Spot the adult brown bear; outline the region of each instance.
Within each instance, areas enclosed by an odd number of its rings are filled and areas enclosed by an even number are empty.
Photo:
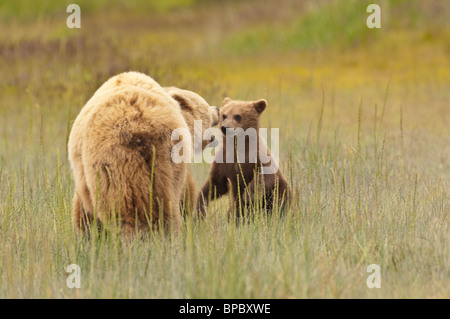
[[[211,107],[198,95],[192,92],[183,90],[177,91],[179,97],[189,105],[182,105],[149,76],[136,72],[127,72],[112,77],[97,90],[78,115],[73,125],[69,139],[69,157],[75,180],[75,193],[73,199],[73,216],[76,227],[84,231],[90,227],[96,215],[98,226],[114,220],[119,221],[122,234],[126,237],[132,237],[137,230],[143,230],[161,223],[165,229],[179,230],[181,220],[179,203],[183,196],[188,168],[185,162],[175,163],[171,158],[174,143],[182,143],[184,152],[189,152],[192,144],[192,136],[176,141],[172,140],[172,132],[177,129],[192,131],[183,114],[189,114],[189,119],[202,120],[205,129],[217,123],[217,108]]]

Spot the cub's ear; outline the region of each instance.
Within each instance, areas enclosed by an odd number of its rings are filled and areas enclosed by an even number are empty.
[[[253,103],[253,105],[255,109],[259,114],[263,112],[265,109],[267,105],[267,101],[265,99],[261,99],[257,101]]]
[[[228,97],[226,97],[223,101],[223,105],[225,105],[231,102],[232,100]]]

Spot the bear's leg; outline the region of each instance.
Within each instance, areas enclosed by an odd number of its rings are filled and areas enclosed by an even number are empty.
[[[150,228],[155,231],[161,231],[168,234],[179,231],[182,219],[179,204],[180,200],[179,191],[174,188],[171,181],[178,177],[172,175],[172,171],[160,164],[154,175],[154,180],[152,185],[149,176],[143,174],[132,180],[124,179],[127,181],[124,185],[127,192],[122,190],[120,216],[122,241],[128,241],[133,240],[137,234],[145,234]],[[185,174],[184,168],[180,173]]]
[[[279,189],[279,182],[277,176],[273,174],[261,174],[257,173],[259,174],[255,174],[255,178],[249,183],[246,189],[242,192],[241,197],[241,204],[240,208],[237,201],[236,206],[236,211],[239,212],[238,217],[242,215],[245,209],[250,210],[254,213],[257,212],[271,212],[274,207],[274,200],[280,200],[277,196]]]
[[[185,215],[189,215],[193,212],[194,208],[195,202],[194,202],[196,194],[196,184],[194,179],[190,170],[187,171],[186,182],[185,184],[183,198],[180,203],[180,208],[185,211],[184,212]]]
[[[80,200],[77,192],[75,190],[74,196],[72,202],[73,220],[77,230],[81,230],[84,233],[86,230],[87,223],[86,220],[86,216],[82,207],[82,204]]]
[[[230,180],[230,187],[233,193],[233,199],[232,204],[228,212],[229,220],[234,220],[235,218],[238,223],[242,217],[251,209],[256,208],[258,203],[255,202],[261,199],[261,194],[265,193],[260,191],[264,184],[262,180],[249,179],[246,183],[243,179],[238,177],[239,178],[233,179],[233,184]]]
[[[79,192],[75,190],[74,196],[72,201],[73,211],[73,218],[76,228],[84,234],[88,234],[90,229],[94,224],[94,217],[91,212],[86,210],[84,205],[80,198]],[[101,224],[99,220],[96,220],[97,224],[98,232],[102,231],[101,230]]]
[[[154,188],[155,196],[158,200],[153,202],[153,205],[157,204],[157,210],[153,212],[163,212],[163,228],[167,234],[174,233],[178,233],[181,227],[182,217],[180,207],[180,200],[182,197],[184,187],[188,182],[190,187],[195,187],[195,183],[192,177],[188,166],[184,163],[176,164],[172,163],[167,168],[164,164],[159,165],[160,172],[165,172],[164,174],[155,172],[155,181]]]
[[[254,186],[249,193],[250,198],[256,205],[262,208],[268,213],[270,213],[274,211],[278,212],[282,212],[285,207],[284,203],[285,204],[290,196],[289,191],[289,187],[286,181],[282,175],[276,174],[266,174],[261,176],[260,181],[257,183],[258,187],[256,191]]]
[[[182,222],[182,218],[179,206],[179,199],[175,196],[173,194],[172,190],[165,188],[161,186],[155,193],[155,199],[153,202],[153,228],[156,230],[162,229],[166,234],[176,233],[180,230]]]
[[[224,195],[228,192],[228,182],[224,177],[221,182],[219,178],[214,177],[204,183],[197,200],[197,208],[198,212],[201,217],[205,218],[208,204],[212,200],[217,199]]]
[[[91,198],[91,194],[87,186],[87,182],[84,168],[82,164],[82,160],[80,155],[76,156],[71,160],[74,168],[75,184],[75,190],[73,199],[72,203],[73,221],[76,228],[83,234],[88,234],[91,226],[96,222],[100,233],[101,228],[100,220],[94,221],[94,217],[93,213],[94,211],[93,204]]]
[[[260,189],[258,193],[258,197],[257,201],[261,201],[259,206],[268,213],[271,213],[274,207],[274,200],[277,200],[277,194],[279,182],[275,174],[266,174],[262,175],[261,182],[259,185]]]
[[[277,189],[278,191],[276,197],[277,195],[278,206],[280,210],[282,214],[286,209],[289,204],[292,197],[291,189],[290,188],[287,181],[286,180],[282,174],[279,171],[276,176],[277,182]]]
[[[121,239],[123,243],[126,243],[130,241],[134,240],[136,233],[136,229],[135,225],[127,222],[122,222],[121,225]]]

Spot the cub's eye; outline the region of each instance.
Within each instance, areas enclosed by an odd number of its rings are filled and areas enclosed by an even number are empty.
[[[226,119],[227,116],[224,114],[222,115],[222,119]]]
[[[234,119],[239,122],[241,121],[242,117],[241,115],[234,115]]]

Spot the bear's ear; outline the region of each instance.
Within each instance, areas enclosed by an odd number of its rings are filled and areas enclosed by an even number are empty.
[[[265,109],[267,105],[267,101],[264,99],[262,99],[255,102],[254,102],[253,106],[255,109],[259,114],[263,112]]]
[[[232,100],[228,97],[226,97],[223,101],[223,105],[225,105],[231,102]]]
[[[172,96],[179,104],[181,108],[182,109],[186,109],[191,110],[192,108],[191,106],[186,99],[185,99],[181,96],[176,94]]]

